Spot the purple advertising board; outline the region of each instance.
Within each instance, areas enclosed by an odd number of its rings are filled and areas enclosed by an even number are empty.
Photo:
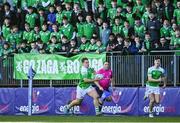
[[[154,111],[156,115],[165,116],[176,116],[180,115],[180,88],[166,88],[164,89],[160,89],[160,103],[159,105],[155,105],[153,109],[153,113]],[[145,88],[139,88],[139,115],[146,115],[148,114],[149,106],[148,107],[149,103],[149,99],[148,99],[144,101],[143,99],[145,91]]]
[[[143,116],[148,114],[148,108],[149,99],[144,101],[143,99],[145,91],[145,88],[129,88],[125,87],[120,88],[116,87],[112,92],[112,102],[105,102],[102,108],[103,114],[108,115],[132,115],[134,116],[139,115]],[[33,88],[32,109],[32,115],[64,115],[64,106],[70,101],[76,98],[76,87],[68,87],[64,88]],[[28,88],[0,88],[0,115],[27,115],[28,109]],[[180,88],[167,88],[165,89],[161,89],[161,101],[159,106],[155,105],[154,109],[153,109],[156,115],[163,116],[180,116]],[[81,106],[76,106],[71,109],[70,113],[77,115],[95,115],[95,109],[93,103],[93,99],[87,95],[84,99]]]
[[[15,89],[11,88],[1,88],[0,91],[0,115],[13,115],[14,113],[14,107],[15,93]]]
[[[118,114],[123,114],[134,115],[138,115],[138,88],[117,88],[113,91],[112,96],[112,102],[105,102],[102,108],[102,112],[105,114],[113,114],[111,115]],[[56,88],[55,91],[55,110],[56,114],[64,114],[64,106],[70,101],[76,98],[76,88]],[[95,115],[95,109],[93,105],[93,101],[92,98],[87,95],[86,95],[83,101],[81,106],[75,106],[75,107],[71,109],[71,113],[77,114],[88,115]]]
[[[105,114],[116,115],[120,114],[121,115],[138,115],[138,88],[116,88],[116,89],[112,91],[112,101],[110,102],[105,102],[102,108],[102,112]]]
[[[64,114],[64,110],[65,106],[66,105],[71,101],[76,98],[76,88],[72,88],[74,87],[70,88],[55,88],[55,113],[58,114]],[[70,113],[78,115],[95,115],[94,106],[93,107],[93,102],[92,98],[87,95],[84,99],[81,105],[82,106],[73,106],[75,107],[71,108]]]
[[[32,94],[32,114],[37,115],[47,115],[54,114],[54,88],[34,88]],[[15,90],[15,114],[18,115],[24,115],[28,113],[28,89],[26,88],[20,88]]]

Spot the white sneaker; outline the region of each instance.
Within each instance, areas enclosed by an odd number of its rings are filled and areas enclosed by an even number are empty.
[[[153,113],[149,113],[149,117],[152,118],[154,117]]]
[[[102,112],[96,112],[96,116],[98,116],[102,115]]]

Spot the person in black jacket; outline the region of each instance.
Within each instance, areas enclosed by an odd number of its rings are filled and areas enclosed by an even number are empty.
[[[73,26],[75,27],[77,22],[78,22],[78,16],[80,15],[85,16],[85,12],[84,12],[80,9],[79,4],[75,3],[74,6],[72,14],[72,16],[71,20],[70,20]]]
[[[116,35],[117,42],[113,51],[122,51],[122,50],[124,46],[124,41],[123,37],[119,34]]]
[[[165,37],[161,37],[160,40],[158,47],[155,49],[160,50],[169,50],[169,44],[166,39]]]
[[[154,0],[154,2],[152,2],[152,12],[155,13],[156,13],[157,20],[158,18],[162,23],[163,17],[164,19],[164,15],[163,12],[164,14],[163,10],[164,12],[163,8],[163,4],[158,0]]]
[[[170,22],[172,18],[173,20],[173,14],[174,8],[172,4],[169,0],[165,0],[163,1],[164,5],[163,3],[163,11],[164,9],[163,13],[164,11],[164,16],[165,18],[163,19],[168,19]]]
[[[21,30],[24,30],[25,21],[26,11],[22,9],[20,8],[22,7],[17,7],[16,17],[18,18],[17,21],[18,28]]]
[[[0,29],[2,27],[4,20],[3,22],[4,18],[3,20],[4,16],[4,10],[2,5],[0,5]]]
[[[147,31],[148,31],[153,42],[157,42],[160,38],[160,31],[161,25],[160,21],[156,18],[154,13],[150,13],[149,17],[150,19],[147,24]]]
[[[72,56],[78,53],[78,49],[76,41],[73,39],[70,41],[68,52],[68,56]]]
[[[70,48],[70,44],[68,38],[66,36],[62,36],[61,41],[62,39],[62,49],[61,47],[60,52],[68,52]]]
[[[14,25],[16,25],[17,20],[16,17],[16,13],[15,15],[14,11],[10,10],[10,6],[11,7],[9,3],[5,2],[7,3],[4,3],[4,17],[7,17],[11,19],[9,20],[13,20],[11,24]]]

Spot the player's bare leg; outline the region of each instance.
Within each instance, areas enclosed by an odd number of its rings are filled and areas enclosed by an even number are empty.
[[[88,95],[92,97],[93,99],[94,104],[96,113],[96,115],[100,115],[101,113],[99,110],[99,99],[98,101],[99,96],[94,88],[93,90],[88,93]]]
[[[107,102],[111,102],[112,101],[112,97],[111,96],[107,98],[106,99]]]
[[[65,110],[64,112],[67,113],[70,111],[68,110],[75,106],[78,105],[80,105],[82,101],[82,99],[76,99],[72,101],[71,100],[70,104],[66,105]]]
[[[149,94],[149,100],[150,98],[149,107],[149,117],[153,117],[153,109],[155,101],[155,95],[153,94]]]
[[[158,104],[160,103],[160,94],[155,94],[155,103]]]
[[[160,103],[160,94],[155,94],[155,102],[158,107]],[[156,112],[156,115],[159,115],[159,112]]]
[[[82,99],[76,99],[72,101],[69,105],[70,108],[77,105],[80,105],[82,101]]]

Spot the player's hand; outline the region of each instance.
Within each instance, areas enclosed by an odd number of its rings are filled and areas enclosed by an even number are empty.
[[[103,91],[105,90],[101,87],[98,88],[102,91]]]
[[[162,87],[164,90],[166,87],[165,83]]]

